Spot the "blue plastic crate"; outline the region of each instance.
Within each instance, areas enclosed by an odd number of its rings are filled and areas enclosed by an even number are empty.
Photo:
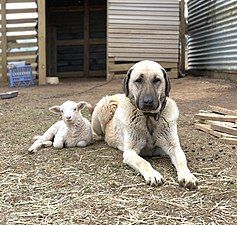
[[[35,82],[33,77],[32,68],[29,64],[28,66],[14,67],[9,69],[9,77],[10,87],[17,87],[30,86],[35,85]]]

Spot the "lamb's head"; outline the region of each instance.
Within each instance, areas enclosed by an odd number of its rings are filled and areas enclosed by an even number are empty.
[[[87,102],[82,102],[82,101],[78,103],[71,101],[66,101],[60,106],[53,106],[50,108],[49,109],[50,111],[57,114],[61,114],[63,121],[67,124],[71,124],[75,123],[79,120],[81,119],[82,115],[81,116],[81,111],[87,104]]]

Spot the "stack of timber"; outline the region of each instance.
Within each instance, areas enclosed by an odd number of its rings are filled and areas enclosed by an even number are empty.
[[[201,110],[199,113],[195,115],[195,128],[210,134],[218,138],[223,143],[237,145],[237,110],[231,110],[224,108],[223,108],[216,106],[209,106],[208,110],[206,111]]]

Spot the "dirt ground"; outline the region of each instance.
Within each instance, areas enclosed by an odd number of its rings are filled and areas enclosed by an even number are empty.
[[[194,129],[193,116],[201,109],[206,109],[209,104],[233,109],[237,109],[237,84],[223,80],[209,79],[201,77],[187,77],[182,79],[172,80],[172,86],[171,97],[176,100],[180,111],[180,116],[178,127],[182,147],[186,153],[191,171],[196,175],[199,181],[199,189],[194,191],[186,190],[178,186],[176,172],[169,159],[164,157],[148,158],[147,160],[165,177],[166,181],[162,187],[151,187],[146,185],[142,177],[127,166],[122,164],[122,154],[117,150],[109,147],[102,141],[97,141],[92,145],[85,148],[76,148],[57,150],[51,148],[43,149],[32,155],[28,154],[27,150],[34,135],[43,133],[51,124],[60,118],[47,111],[50,106],[62,103],[66,100],[84,100],[94,104],[104,95],[121,92],[121,80],[116,80],[106,84],[102,80],[76,81],[63,81],[59,86],[45,86],[19,89],[19,97],[9,100],[0,100],[0,220],[0,224],[71,224],[193,224],[237,224],[237,163],[237,151],[236,146],[221,144],[216,138]]]

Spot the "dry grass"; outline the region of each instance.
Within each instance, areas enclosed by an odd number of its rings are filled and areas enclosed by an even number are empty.
[[[120,81],[115,81],[105,86],[92,89],[88,92],[83,92],[95,85],[101,85],[101,81],[75,83],[66,83],[52,88],[48,86],[21,89],[16,99],[0,101],[0,117],[1,121],[0,130],[0,224],[95,224],[183,224],[188,225],[195,224],[237,224],[237,212],[236,147],[221,144],[216,139],[194,129],[193,124],[193,117],[194,113],[210,104],[218,105],[229,108],[233,108],[237,106],[236,93],[236,85],[225,81],[194,78],[187,78],[180,80],[173,80],[173,89],[172,96],[177,102],[181,111],[179,130],[182,146],[186,153],[190,167],[199,180],[199,191],[189,191],[179,187],[177,183],[175,171],[168,158],[160,157],[147,159],[165,177],[166,181],[164,185],[156,188],[147,186],[141,176],[122,163],[122,155],[118,150],[110,148],[103,142],[96,141],[94,145],[89,146],[83,149],[77,148],[58,150],[50,148],[40,151],[33,155],[29,155],[27,150],[33,136],[41,133],[52,123],[58,119],[49,113],[47,108],[55,104],[59,104],[68,99],[77,101],[84,100],[94,103],[106,94],[118,93],[121,89]]]

